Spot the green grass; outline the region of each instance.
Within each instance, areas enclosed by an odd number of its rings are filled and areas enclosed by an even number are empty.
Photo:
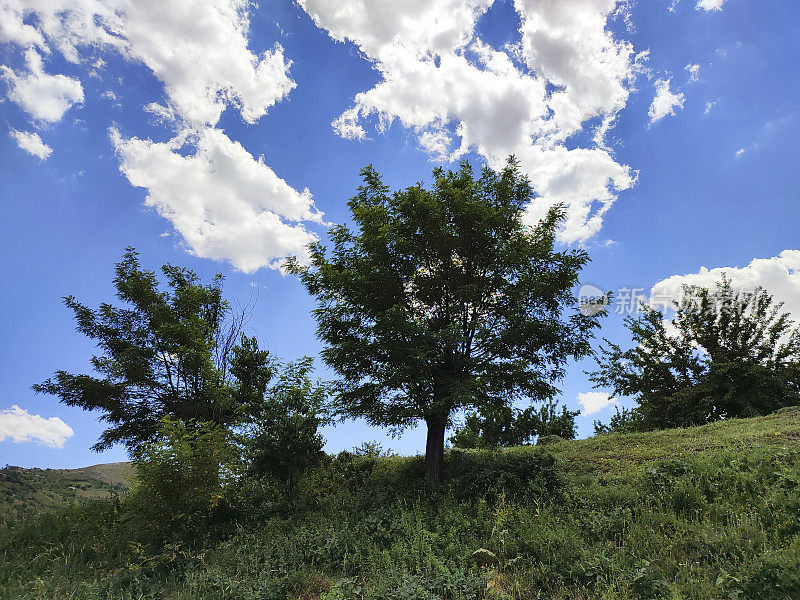
[[[68,598],[263,599],[465,600],[473,598],[647,600],[797,600],[800,596],[800,409],[792,409],[768,417],[730,421],[697,428],[638,434],[615,435],[498,452],[474,451],[450,453],[446,462],[448,481],[436,491],[424,486],[421,457],[331,457],[303,478],[290,504],[275,490],[250,481],[229,489],[227,498],[207,520],[163,530],[154,544],[152,521],[143,521],[131,503],[85,502],[0,530],[0,599]]]
[[[769,451],[800,447],[800,408],[791,408],[763,417],[717,422],[699,427],[627,434],[612,434],[581,440],[563,442],[547,447],[570,472],[599,475],[624,476],[637,471],[650,468],[654,462],[666,459],[691,459],[699,456],[730,452],[744,453],[765,449]]]

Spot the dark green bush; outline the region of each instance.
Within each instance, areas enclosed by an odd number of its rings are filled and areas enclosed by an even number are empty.
[[[481,498],[493,498],[503,490],[511,499],[528,501],[550,497],[563,487],[564,481],[553,456],[523,448],[519,448],[501,452],[486,450],[474,450],[466,451],[452,450],[446,460],[445,467],[447,482],[455,498],[462,500]]]

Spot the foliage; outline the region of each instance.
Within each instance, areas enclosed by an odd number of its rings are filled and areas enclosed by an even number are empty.
[[[309,466],[319,459],[324,442],[318,430],[323,421],[321,411],[327,392],[326,386],[311,381],[310,376],[313,366],[313,360],[307,356],[299,361],[285,365],[276,382],[267,389],[260,402],[250,404],[246,434],[242,437],[251,475],[275,479],[285,487],[287,495],[291,495],[296,481]]]
[[[237,453],[227,430],[212,423],[186,423],[167,417],[162,418],[157,439],[140,446],[135,455],[135,485],[126,505],[137,529],[149,529],[156,538],[178,531],[199,527],[203,520],[221,502],[225,485],[235,479],[239,469]]]
[[[454,451],[450,454],[448,464],[448,482],[451,486],[453,498],[464,501],[477,498],[493,500],[501,494],[512,499],[530,501],[536,498],[553,500],[563,485],[563,475],[552,455],[544,453],[530,453],[523,448],[501,452],[475,451]]]
[[[594,429],[595,435],[599,435],[613,432],[622,433],[630,433],[639,430],[643,428],[642,417],[640,412],[634,409],[629,409],[617,406],[614,415],[612,415],[608,424],[604,424],[598,420],[594,421]]]
[[[451,438],[453,445],[458,448],[490,448],[500,446],[507,447],[529,444],[536,438],[547,436],[557,436],[564,439],[574,439],[576,435],[575,417],[580,413],[567,410],[566,406],[561,406],[561,412],[557,412],[556,403],[551,401],[536,409],[529,407],[522,411],[506,406],[496,408],[490,407],[468,413],[462,427],[458,428]]]
[[[367,441],[363,442],[358,446],[354,448],[352,452],[355,456],[370,457],[374,458],[390,456],[394,455],[393,451],[389,450],[385,450],[380,442],[374,440],[372,441]]]
[[[253,399],[244,392],[259,390],[241,385],[245,381],[258,380],[267,366],[262,362],[248,360],[247,353],[258,350],[245,342],[234,352],[246,314],[230,318],[230,306],[222,296],[222,275],[217,275],[210,284],[202,284],[195,272],[166,264],[162,269],[169,291],[162,291],[155,273],[142,268],[136,250],[129,248],[116,267],[114,282],[117,297],[126,306],[116,307],[104,302],[94,311],[68,295],[63,301],[74,312],[78,331],[95,341],[102,352],[90,361],[98,376],[57,371],[53,377],[32,387],[37,392],[58,395],[64,404],[100,411],[102,420],[110,424],[93,448],[99,451],[121,442],[133,453],[142,443],[155,440],[162,417],[167,416],[187,422],[209,422],[224,426],[237,422],[241,405]],[[238,364],[238,369],[228,370],[231,358]]]
[[[306,471],[298,483],[297,500],[289,511],[265,507],[237,517],[237,526],[229,535],[193,549],[169,541],[151,550],[131,543],[131,530],[123,527],[126,509],[109,502],[77,505],[0,529],[0,597],[10,599],[105,598],[243,600],[253,598],[367,600],[405,599],[462,600],[466,599],[641,600],[649,598],[692,600],[784,600],[797,597],[800,560],[800,439],[797,435],[798,408],[765,417],[722,421],[696,428],[607,435],[548,446],[450,453],[446,482],[438,489],[425,488],[422,457],[355,456],[347,453],[325,459]],[[505,472],[507,487],[491,476],[495,462]],[[535,481],[546,481],[553,473],[558,483],[551,492]],[[532,477],[522,466],[539,463],[543,469]],[[474,554],[483,556],[495,558],[479,563]],[[472,481],[487,484],[467,490]]]
[[[402,429],[423,420],[427,425],[426,470],[433,481],[441,477],[444,432],[455,410],[505,406],[522,397],[537,400],[552,398],[568,357],[587,355],[597,315],[564,314],[577,303],[572,290],[589,256],[581,250],[555,251],[554,238],[565,213],[556,206],[535,227],[525,224],[522,213],[535,194],[513,158],[499,174],[485,167],[478,179],[465,161],[457,172],[436,169],[431,190],[418,184],[392,194],[371,165],[362,170],[363,182],[349,204],[356,230],[340,224],[330,231],[333,246],[329,255],[322,244],[310,245],[311,267],[305,268],[290,260],[289,270],[299,275],[310,294],[317,298],[316,316],[325,361],[341,375],[336,394],[338,415],[364,418],[372,424]]]
[[[625,319],[635,347],[623,351],[620,346],[607,341],[598,358],[599,369],[590,376],[595,385],[612,388],[615,395],[633,396],[638,405],[634,414],[620,413],[616,422],[628,428],[634,426],[646,429],[690,426],[722,419],[763,415],[783,407],[800,404],[800,331],[767,292],[760,288],[752,292],[735,292],[729,281],[724,278],[714,290],[685,285],[683,298],[675,304],[676,313],[672,322],[674,333],[670,332],[660,311],[645,306],[641,317]]]

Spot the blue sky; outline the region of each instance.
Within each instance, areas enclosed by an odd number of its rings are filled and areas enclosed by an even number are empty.
[[[96,417],[29,390],[57,369],[86,371],[93,347],[77,333],[60,296],[71,294],[91,305],[112,299],[112,267],[127,245],[135,246],[150,269],[171,261],[208,276],[225,273],[227,296],[237,303],[258,298],[250,328],[272,351],[287,359],[319,353],[308,297],[295,279],[281,275],[275,262],[287,253],[301,253],[307,240],[325,236],[325,224],[348,220],[346,202],[359,183],[358,170],[372,162],[393,188],[430,180],[431,168],[463,160],[496,166],[512,151],[520,158],[540,195],[527,212],[532,222],[553,202],[565,202],[570,214],[559,243],[587,248],[594,260],[581,279],[604,290],[674,293],[681,282],[710,283],[725,270],[741,286],[764,285],[800,317],[799,185],[800,79],[800,4],[792,0],[642,0],[636,1],[448,0],[395,2],[263,1],[257,8],[241,0],[177,1],[153,7],[125,0],[28,1],[0,0],[0,273],[4,287],[0,299],[0,464],[66,468],[126,458],[121,448],[98,455],[89,450],[103,428]],[[591,434],[593,419],[607,419],[613,408],[601,389],[591,396],[584,363],[571,365],[560,400],[589,414],[578,418],[581,436]],[[355,421],[325,431],[329,450],[337,451],[374,438],[403,453],[422,452],[425,432],[416,428],[396,440]],[[601,335],[624,343],[623,305],[615,305]]]

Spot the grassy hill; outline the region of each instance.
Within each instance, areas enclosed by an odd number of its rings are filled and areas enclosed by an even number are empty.
[[[647,471],[662,460],[673,459],[688,460],[729,453],[748,453],[766,450],[770,452],[800,448],[800,408],[788,408],[764,417],[717,422],[698,427],[628,434],[611,434],[580,440],[566,441],[547,447],[562,463],[567,471],[577,474],[589,474],[601,478],[611,476],[627,476],[634,472]]]
[[[399,600],[535,599],[676,600],[797,600],[800,596],[800,410],[791,408],[767,417],[722,422],[702,427],[640,434],[611,435],[538,447],[523,447],[494,452],[449,452],[446,483],[436,490],[424,486],[421,457],[333,456],[304,477],[290,502],[275,490],[253,484],[236,487],[215,517],[216,522],[203,537],[173,537],[156,551],[147,551],[146,538],[129,537],[142,529],[133,516],[114,516],[96,503],[86,504],[83,512],[62,512],[0,533],[0,598],[93,598]]]
[[[123,496],[129,490],[132,467],[129,462],[100,464],[78,469],[27,469],[11,466],[0,469],[0,523],[4,517],[18,516],[62,507],[72,502],[86,499],[109,498],[115,495]]]

